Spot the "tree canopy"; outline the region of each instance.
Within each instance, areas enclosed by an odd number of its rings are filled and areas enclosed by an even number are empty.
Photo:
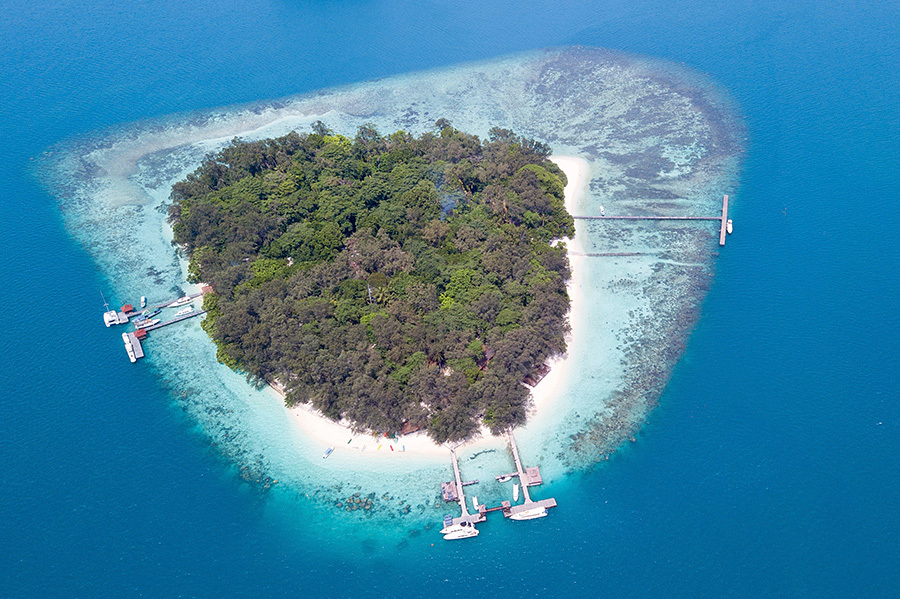
[[[506,130],[493,128],[487,141],[460,131],[441,118],[435,131],[416,137],[402,131],[383,136],[372,126],[362,126],[354,139],[335,134],[318,122],[310,133],[293,132],[281,138],[246,143],[238,138],[173,187],[169,215],[177,242],[190,256],[189,278],[194,282],[205,281],[216,290],[203,300],[209,314],[202,325],[217,345],[219,360],[257,380],[283,384],[288,405],[309,402],[331,419],[349,418],[357,427],[384,432],[423,427],[435,441],[460,440],[472,434],[481,422],[496,432],[524,421],[530,392],[520,383],[553,356],[564,352],[569,298],[565,286],[570,274],[565,247],[550,242],[574,234],[573,220],[564,207],[565,176],[549,159],[549,147]]]

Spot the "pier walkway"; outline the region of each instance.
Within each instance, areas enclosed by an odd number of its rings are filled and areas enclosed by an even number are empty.
[[[466,484],[462,481],[458,464],[458,459],[455,450],[451,448],[451,455],[457,493],[457,499],[461,509],[461,516],[453,519],[453,524],[458,524],[464,521],[473,525],[479,522],[484,522],[486,519],[484,512],[480,510],[475,514],[469,514],[467,507],[465,494],[463,488]]]
[[[727,230],[729,197],[726,193],[723,198],[722,212],[720,216],[674,216],[652,215],[641,216],[637,215],[633,216],[626,215],[618,216],[592,216],[588,215],[582,216],[572,216],[577,220],[593,220],[602,221],[617,220],[640,221],[644,220],[659,221],[671,220],[678,221],[720,221],[720,230],[719,245],[724,247]],[[601,256],[608,255],[617,255],[615,254],[584,254]]]

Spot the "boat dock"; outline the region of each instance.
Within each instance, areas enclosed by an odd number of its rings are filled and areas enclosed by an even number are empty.
[[[129,323],[131,318],[136,318],[146,310],[160,310],[166,308],[187,305],[206,294],[214,291],[211,287],[204,285],[199,293],[191,294],[148,307],[142,310],[136,310],[132,304],[124,304],[119,311],[109,310],[106,303],[107,310],[104,314],[104,323],[109,326]],[[190,312],[149,326],[137,328],[134,332],[123,333],[122,336],[126,351],[132,362],[145,356],[141,343],[147,337],[147,333],[179,322],[205,314],[205,310],[193,310]]]
[[[555,498],[533,500],[529,491],[529,487],[541,485],[543,482],[539,467],[523,467],[515,438],[511,428],[508,433],[509,446],[516,466],[516,472],[495,476],[496,480],[505,481],[515,477],[520,481],[524,502],[513,506],[509,500],[502,501],[498,506],[488,507],[484,504],[475,505],[476,513],[469,512],[463,487],[478,483],[478,480],[463,482],[460,474],[457,453],[451,448],[451,457],[454,474],[454,481],[441,483],[441,488],[444,502],[458,502],[461,512],[460,516],[451,520],[453,524],[466,523],[473,526],[477,523],[484,522],[488,513],[501,511],[505,517],[514,520],[522,520],[539,518],[546,515],[546,510],[558,506]]]
[[[598,216],[573,216],[574,219],[583,220],[625,220],[634,221],[649,220],[662,221],[666,220],[685,221],[720,221],[720,230],[719,245],[724,247],[727,232],[729,195],[725,194],[723,198],[722,212],[720,216],[671,216],[657,215],[635,216],[607,216],[602,214]]]

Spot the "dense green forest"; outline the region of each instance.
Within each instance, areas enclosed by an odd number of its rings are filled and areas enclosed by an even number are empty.
[[[257,381],[281,382],[289,405],[310,402],[331,419],[347,418],[360,428],[386,432],[424,428],[436,442],[466,438],[483,422],[495,432],[524,421],[530,392],[521,383],[552,356],[564,352],[569,298],[564,285],[570,275],[565,247],[550,242],[574,234],[573,220],[564,207],[565,176],[548,158],[548,146],[495,127],[486,141],[460,131],[441,118],[433,131],[416,137],[402,131],[383,136],[371,126],[361,127],[354,139],[334,134],[319,121],[308,134],[293,132],[281,138],[248,143],[237,139],[173,187],[169,215],[177,243],[190,255],[190,280],[206,282],[216,290],[203,299],[209,313],[202,325],[217,344],[219,360]]]

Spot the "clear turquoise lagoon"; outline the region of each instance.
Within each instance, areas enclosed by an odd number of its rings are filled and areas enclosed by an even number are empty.
[[[892,197],[900,172],[894,148],[900,129],[900,15],[897,5],[665,3],[522,2],[514,7],[387,2],[317,3],[58,3],[4,4],[0,30],[0,180],[4,181],[0,329],[3,482],[0,500],[0,597],[249,596],[382,597],[464,593],[470,596],[701,596],[892,597],[900,582],[897,458],[900,454],[897,291],[900,260],[890,230],[900,211]],[[449,463],[422,460],[371,466],[336,455],[323,462],[320,447],[297,436],[276,400],[214,362],[214,352],[195,320],[150,340],[147,359],[130,365],[115,331],[102,327],[100,290],[114,303],[180,294],[182,271],[158,210],[170,184],[237,133],[247,139],[279,134],[319,119],[344,134],[367,122],[419,132],[440,116],[477,134],[499,124],[547,140],[558,154],[578,154],[590,162],[592,179],[584,210],[716,213],[723,193],[732,194],[735,232],[720,249],[712,225],[579,226],[578,243],[583,252],[636,252],[638,256],[585,258],[586,325],[574,334],[569,352],[578,374],[565,381],[554,414],[518,433],[525,461],[541,463],[547,482],[535,495],[556,497],[560,505],[542,520],[524,523],[489,518],[477,539],[447,543],[432,527],[448,507],[435,504],[438,483],[451,477]],[[463,471],[479,478],[510,463],[502,451],[462,453]],[[333,502],[354,492],[375,495],[377,508],[371,517],[345,514]],[[482,499],[499,499],[503,490],[485,484]]]

